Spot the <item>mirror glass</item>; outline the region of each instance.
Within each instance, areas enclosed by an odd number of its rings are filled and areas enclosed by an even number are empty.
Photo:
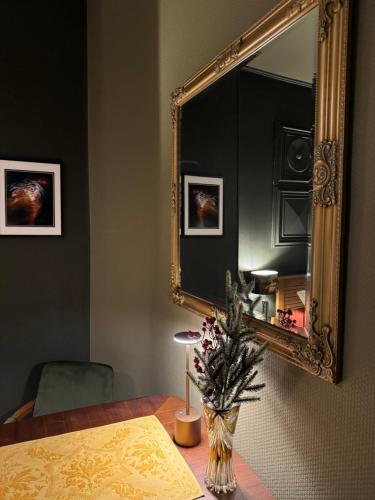
[[[306,15],[296,24],[184,104],[181,109],[181,121],[179,143],[179,158],[181,201],[180,242],[181,286],[184,291],[222,306],[225,295],[225,270],[230,269],[234,277],[239,274],[249,285],[246,297],[248,314],[298,335],[307,336],[308,319],[312,214],[312,172],[315,108],[315,81],[317,61],[318,12],[317,8]]]

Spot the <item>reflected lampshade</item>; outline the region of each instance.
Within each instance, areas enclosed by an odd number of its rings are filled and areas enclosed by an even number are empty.
[[[276,293],[278,286],[278,272],[274,270],[256,270],[251,272],[251,274],[254,280],[254,284],[253,293],[260,295],[272,295]]]

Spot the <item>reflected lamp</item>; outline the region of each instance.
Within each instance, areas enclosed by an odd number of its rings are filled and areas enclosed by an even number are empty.
[[[278,284],[278,271],[272,270],[255,270],[251,272],[251,274],[254,280],[254,287],[252,293],[262,296],[262,312],[265,321],[269,321],[269,311],[268,313],[269,303],[266,297],[263,296],[271,295],[275,295],[277,290]]]

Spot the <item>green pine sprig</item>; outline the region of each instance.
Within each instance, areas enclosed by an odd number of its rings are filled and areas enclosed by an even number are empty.
[[[266,343],[257,348],[250,348],[249,343],[256,335],[255,329],[245,326],[243,321],[244,309],[244,297],[248,296],[251,289],[251,284],[247,285],[243,277],[240,273],[240,288],[237,283],[233,283],[229,270],[226,275],[226,304],[225,319],[216,318],[216,323],[220,330],[221,334],[214,347],[201,352],[196,347],[194,350],[203,370],[197,379],[191,372],[186,372],[189,378],[201,393],[204,401],[209,402],[218,410],[224,410],[236,403],[245,403],[259,400],[260,398],[247,394],[259,391],[264,388],[265,384],[251,384],[258,372],[255,368],[263,359],[263,354],[268,344]]]

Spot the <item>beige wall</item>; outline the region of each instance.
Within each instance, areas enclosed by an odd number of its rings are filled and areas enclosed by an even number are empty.
[[[241,409],[242,413],[236,438],[236,447],[273,491],[278,499],[289,500],[331,499],[350,500],[375,498],[375,388],[375,334],[369,323],[375,317],[375,237],[372,220],[375,212],[375,144],[373,137],[375,122],[375,33],[373,27],[375,4],[372,0],[360,0],[357,34],[354,38],[356,55],[353,129],[351,206],[349,240],[345,326],[344,380],[339,386],[331,386],[269,354],[261,370],[261,378],[268,384],[261,402]],[[160,174],[160,217],[158,267],[160,279],[154,316],[158,326],[153,337],[156,352],[164,361],[156,374],[156,390],[183,394],[182,353],[170,341],[173,331],[199,326],[199,320],[189,313],[167,302],[168,276],[169,159],[170,141],[168,100],[170,91],[191,75],[276,2],[261,0],[160,0],[160,99],[162,152]]]
[[[158,138],[158,96],[157,83],[158,75],[157,2],[148,0],[133,2],[118,0],[88,0],[88,66],[89,152],[91,223],[91,359],[111,363],[116,372],[115,394],[118,399],[150,392],[150,351],[152,283],[155,279],[154,258],[157,213],[155,209],[157,168],[159,151]]]
[[[157,53],[155,1],[133,2],[129,0],[88,0],[89,20],[89,140],[92,249],[91,287],[92,357],[113,364],[117,372],[117,396],[121,397],[158,391],[183,395],[183,352],[171,339],[175,331],[199,326],[199,318],[168,302],[169,258],[169,196],[170,140],[169,94],[276,2],[269,0],[159,0],[159,49]],[[333,386],[311,376],[272,355],[268,355],[259,378],[268,383],[261,402],[242,409],[236,440],[237,448],[280,500],[374,499],[375,440],[374,427],[375,403],[375,337],[369,323],[374,316],[375,244],[372,220],[375,209],[375,144],[373,140],[375,121],[375,33],[372,26],[375,10],[373,0],[361,0],[357,15],[355,80],[351,177],[351,200],[345,326],[344,380],[339,386]]]

